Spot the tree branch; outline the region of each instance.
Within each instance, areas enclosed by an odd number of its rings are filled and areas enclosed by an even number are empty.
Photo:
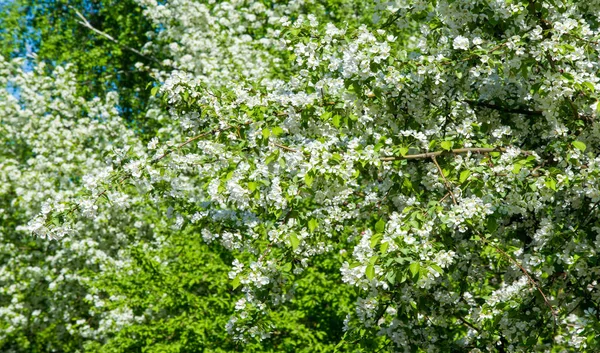
[[[197,140],[205,136],[228,130],[235,126],[228,125],[228,126],[221,128],[216,128],[200,134],[193,137],[182,143],[178,145],[173,149],[167,151],[159,157],[153,159],[148,163],[151,165],[156,163],[163,159],[169,155],[173,152],[178,150],[192,142]],[[99,198],[107,194],[113,187],[113,185],[109,185],[109,186],[99,193],[94,197],[94,205],[98,200]],[[132,177],[131,173],[127,173],[121,177],[117,183],[118,185],[122,185],[125,181]],[[65,214],[69,215],[79,208],[80,204],[78,203],[68,210]],[[248,125],[252,122],[248,122],[240,125]]]
[[[160,66],[164,66],[159,60],[153,57],[148,56],[136,49],[128,46],[121,43],[113,37],[108,34],[97,29],[93,27],[90,23],[78,10],[71,6],[69,6],[76,14],[82,21],[76,21],[83,26],[116,44],[122,48],[131,52],[148,60],[153,61],[160,65]]]
[[[453,201],[454,205],[457,205],[457,202],[455,197],[452,191],[452,187],[448,180],[446,178],[443,173],[443,171],[437,161],[435,156],[432,156],[431,158],[436,166],[441,176],[444,181],[446,187]]]
[[[436,157],[445,154],[452,154],[475,153],[484,154],[482,153],[501,152],[506,152],[506,148],[500,147],[494,148],[464,148],[440,151],[409,155],[401,156],[384,156],[379,159],[382,161],[389,161],[402,160],[419,159]],[[534,152],[530,151],[521,151],[520,153],[524,155],[530,155]]]
[[[541,295],[545,303],[549,308],[554,318],[556,319],[557,313],[552,305],[549,301],[539,285],[531,276],[527,270],[515,259],[503,250],[497,246],[492,245],[497,251],[507,258],[512,262],[525,274],[529,281],[538,291]],[[486,238],[481,238],[484,239]]]
[[[301,151],[299,151],[290,147],[273,142],[270,143],[279,148],[280,148],[289,152],[294,152],[296,153]]]

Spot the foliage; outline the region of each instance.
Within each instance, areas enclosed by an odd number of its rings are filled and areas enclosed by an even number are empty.
[[[600,202],[598,26],[599,2],[477,1],[468,0],[366,2],[258,1],[207,2],[138,0],[144,19],[153,27],[134,67],[156,79],[136,119],[155,120],[143,133],[129,128],[116,112],[115,93],[94,92],[107,99],[86,97],[61,80],[62,68],[48,79],[42,65],[34,76],[18,70],[19,62],[4,62],[4,86],[5,146],[18,146],[1,165],[7,176],[2,191],[5,225],[11,237],[5,244],[3,315],[8,349],[27,350],[31,276],[15,275],[40,263],[43,272],[66,271],[48,280],[64,297],[36,294],[53,305],[43,325],[50,331],[64,326],[71,338],[61,349],[99,350],[106,341],[111,350],[192,351],[206,349],[268,351],[325,350],[424,352],[529,352],[598,351],[600,322],[599,206]],[[36,257],[15,254],[14,244],[24,239],[46,246]],[[83,243],[106,254],[81,265]],[[15,185],[29,179],[37,191],[25,191]],[[68,299],[84,297],[81,308],[73,308]],[[67,274],[76,279],[72,288],[62,283]]]
[[[147,63],[156,58],[142,57],[124,48],[139,48],[147,42],[148,36],[155,31],[151,25],[141,14],[142,8],[136,3],[132,1],[45,0],[41,1],[17,0],[4,4],[4,14],[0,19],[1,54],[6,58],[27,56],[39,62],[44,62],[50,71],[58,65],[72,64],[76,73],[78,94],[89,99],[113,91],[118,91],[118,107],[121,116],[137,127],[138,133],[143,130],[145,121],[138,118],[141,112],[145,110],[149,94],[145,86],[151,79],[145,72],[137,71],[134,66],[138,62]],[[81,13],[95,28],[109,35],[119,43],[113,42],[81,25],[81,18],[77,16],[77,12]]]

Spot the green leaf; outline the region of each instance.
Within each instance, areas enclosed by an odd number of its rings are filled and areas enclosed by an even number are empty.
[[[235,277],[232,282],[232,286],[234,290],[238,288],[239,287],[241,283],[240,277],[239,275]]]
[[[403,183],[402,185],[409,190],[413,190],[413,186],[411,180],[407,177],[408,178],[404,178]]]
[[[397,274],[393,271],[389,271],[391,272],[387,272],[386,277],[386,278],[390,284],[394,285],[396,281],[396,278]]]
[[[247,183],[248,189],[252,192],[256,190],[258,186],[259,185],[255,182],[251,181]]]
[[[467,180],[468,177],[470,176],[471,172],[470,170],[465,170],[461,172],[459,178],[459,182],[462,183]]]
[[[312,218],[311,218],[308,223],[308,227],[310,231],[310,232],[314,232],[314,230],[318,227],[318,223],[316,219]]]
[[[321,120],[325,121],[330,120],[328,119],[332,116],[332,112],[327,111],[322,114],[320,118],[321,118]]]
[[[565,73],[561,73],[563,74],[561,75],[569,81],[572,82],[574,80],[574,76],[571,74],[567,72],[563,72]]]
[[[299,246],[300,242],[296,234],[294,233],[290,233],[289,239],[290,237],[290,243],[292,247],[293,250],[296,250]]]
[[[383,219],[379,219],[379,221],[375,224],[375,228],[376,232],[380,233],[384,233],[385,229],[385,224],[386,224],[384,220]]]
[[[453,143],[452,141],[442,141],[440,144],[441,147],[445,150],[450,151],[452,149]]]
[[[158,92],[159,88],[159,86],[156,86],[152,88],[151,91],[151,96],[155,96]]]
[[[399,150],[400,155],[404,157],[408,153],[409,149],[408,147],[400,147]]]
[[[389,247],[389,243],[387,242],[385,242],[381,244],[380,251],[381,254],[386,254]]]
[[[517,174],[519,173],[522,168],[523,165],[520,163],[515,163],[514,166],[513,164],[512,173]]]
[[[379,233],[378,233],[374,235],[373,235],[370,240],[370,247],[374,249],[379,242],[382,239],[383,235]]]
[[[270,130],[268,128],[264,128],[262,131],[262,135],[264,139],[267,139],[271,134]]]
[[[488,231],[492,233],[496,231],[498,229],[498,225],[497,220],[495,217],[489,217],[487,220],[487,227]]]
[[[413,278],[418,278],[419,273],[420,269],[420,265],[418,262],[414,262],[409,266],[409,270]]]
[[[592,92],[595,92],[595,87],[592,83],[588,81],[584,81],[582,84],[586,87]]]
[[[341,116],[336,114],[336,115],[333,116],[332,123],[336,128],[339,128],[340,126]]]
[[[103,194],[102,195],[102,196],[109,204],[110,205],[112,206],[113,204],[110,199],[108,195],[105,193]]]
[[[441,267],[436,264],[432,264],[429,266],[437,272],[441,274],[443,274],[443,271]]]
[[[372,280],[375,276],[374,264],[372,264],[370,263],[366,268],[365,274],[367,278],[367,279]]]
[[[283,134],[284,132],[284,131],[281,127],[277,126],[276,126],[272,128],[271,133],[275,136],[279,136]]]
[[[583,152],[586,150],[586,144],[580,141],[576,140],[572,142],[573,147],[574,147],[578,149]]]
[[[552,178],[547,178],[545,182],[545,185],[550,189],[554,191],[556,191],[557,190],[556,185],[556,180],[555,180]]]
[[[373,257],[369,259],[369,263],[367,267],[366,268],[366,273],[365,271],[366,276],[369,280],[373,279],[375,277],[375,273],[374,266],[377,261],[379,257],[377,256],[373,256]]]
[[[306,185],[309,187],[312,185],[314,179],[311,173],[309,172],[307,172],[304,176],[304,180]]]
[[[265,159],[265,164],[269,165],[271,163],[277,159],[278,159],[279,155],[279,150],[277,150],[274,152]]]

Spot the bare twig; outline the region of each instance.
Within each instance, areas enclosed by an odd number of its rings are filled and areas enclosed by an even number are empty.
[[[438,203],[442,203],[449,195],[450,197],[450,193],[449,192],[445,194],[442,198],[442,199],[439,200]]]
[[[506,148],[498,147],[496,148],[467,148],[453,149],[448,151],[446,150],[419,154],[400,156],[384,156],[379,159],[382,161],[388,161],[417,159],[430,158],[439,156],[445,154],[462,154],[471,152],[472,153],[479,153],[506,152]],[[524,155],[530,155],[534,152],[530,151],[521,151],[520,153]]]
[[[600,200],[594,203],[594,204],[591,208],[588,215],[584,221],[583,224],[583,226],[586,226],[593,215],[595,210],[600,203]]]
[[[480,329],[479,329],[469,322],[462,317],[458,315],[455,315],[455,317],[459,319],[463,324],[469,327],[475,331],[479,333],[481,332]]]
[[[287,151],[292,152],[300,152],[300,151],[287,146],[283,145],[273,142],[271,142],[273,145]]]
[[[454,205],[457,205],[457,202],[455,197],[452,191],[452,186],[449,182],[444,175],[443,171],[437,161],[435,156],[432,156],[431,158],[436,166],[444,182],[453,201]]]
[[[136,49],[128,46],[121,43],[116,39],[110,35],[95,28],[90,23],[78,10],[71,6],[69,6],[76,14],[81,20],[77,22],[90,30],[96,33],[114,43],[118,45],[124,49],[136,54],[148,60],[153,61],[162,66],[164,66],[159,60],[153,57],[148,56]]]
[[[529,281],[538,291],[541,295],[545,303],[549,308],[555,320],[556,320],[557,313],[552,305],[549,301],[541,288],[538,283],[534,280],[526,269],[515,259],[503,250],[497,246],[490,244],[501,254],[512,262],[525,274]],[[487,241],[482,236],[483,241],[487,243]]]

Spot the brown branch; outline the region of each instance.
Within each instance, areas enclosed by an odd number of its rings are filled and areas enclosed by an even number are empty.
[[[283,145],[273,142],[271,142],[271,144],[284,150],[291,152],[296,152],[294,153],[300,152],[300,151],[287,146]]]
[[[455,317],[459,319],[463,324],[469,327],[479,333],[482,332],[479,329],[460,316],[459,315],[455,315]]]
[[[556,318],[557,314],[552,305],[549,301],[539,285],[531,276],[527,270],[516,260],[503,250],[496,246],[492,245],[496,250],[506,257],[512,262],[520,268],[520,269],[526,276],[532,285],[536,288],[543,298],[546,305],[550,308],[552,315]]]
[[[435,156],[432,156],[431,158],[436,166],[441,176],[444,181],[445,185],[448,190],[448,192],[450,195],[453,201],[454,205],[457,205],[457,202],[455,197],[452,191],[452,187],[448,180],[446,178],[443,173],[443,171],[437,161]]]
[[[444,201],[449,195],[450,197],[450,193],[446,193],[443,198],[438,201],[438,203],[440,203]]]
[[[402,160],[419,159],[436,157],[445,154],[451,154],[476,153],[481,153],[502,152],[506,152],[506,148],[500,147],[494,148],[462,148],[456,149],[424,153],[420,154],[409,155],[401,156],[384,156],[379,159],[382,161],[389,161]],[[530,155],[534,152],[530,151],[522,151],[519,153],[526,155]]]

